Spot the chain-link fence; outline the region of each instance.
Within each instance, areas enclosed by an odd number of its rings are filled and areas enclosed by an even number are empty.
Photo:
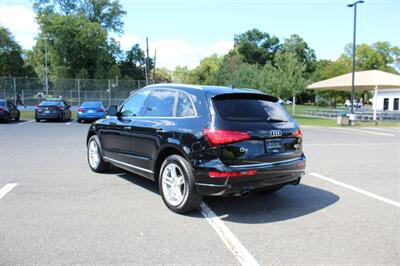
[[[131,92],[146,86],[146,80],[112,80],[66,79],[60,79],[49,81],[47,96],[44,79],[32,78],[8,77],[0,77],[0,99],[11,99],[16,105],[29,106],[37,106],[44,98],[58,98],[62,97],[66,102],[72,106],[78,106],[85,101],[102,101],[105,106],[112,105],[119,105],[129,96]],[[149,84],[159,83],[161,82],[151,80]]]

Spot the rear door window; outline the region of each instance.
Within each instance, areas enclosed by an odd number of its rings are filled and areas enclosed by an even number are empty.
[[[149,97],[149,99],[147,105],[145,109],[144,116],[151,117],[171,117],[175,116],[174,111],[175,101],[177,94],[177,92],[170,90],[155,90]]]
[[[228,98],[218,99],[213,99],[214,106],[218,114],[221,119],[226,120],[240,122],[284,122],[288,122],[289,118],[285,110],[281,106],[278,102],[269,101],[264,99],[261,99],[257,97],[251,98],[251,96],[246,96],[241,99],[236,97],[232,99]]]

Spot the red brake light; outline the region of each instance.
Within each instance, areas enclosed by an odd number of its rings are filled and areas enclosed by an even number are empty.
[[[247,171],[235,172],[221,172],[213,171],[208,173],[209,177],[214,178],[224,178],[231,177],[248,176],[252,176],[257,174],[257,171],[255,170],[245,170]]]
[[[104,112],[104,109],[103,108],[99,108],[98,107],[97,112]]]
[[[292,132],[292,136],[300,139],[302,138],[302,131],[300,128],[296,130],[297,131]]]
[[[84,109],[83,108],[79,108],[78,111],[79,112],[84,112]]]
[[[56,106],[56,109],[60,109],[64,106]]]
[[[213,146],[230,143],[237,142],[245,140],[250,139],[250,135],[249,134],[245,132],[224,130],[214,129],[204,128],[203,132],[208,142],[211,146]]]
[[[1,106],[0,108],[0,112],[3,112],[4,110]]]

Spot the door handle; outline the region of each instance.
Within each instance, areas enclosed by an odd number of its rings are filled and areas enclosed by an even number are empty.
[[[123,130],[128,131],[132,130],[131,129],[131,127],[129,126],[125,126],[124,125]]]

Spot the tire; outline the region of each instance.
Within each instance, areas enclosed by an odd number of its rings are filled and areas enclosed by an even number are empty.
[[[41,120],[37,118],[35,118],[35,121],[39,123]]]
[[[81,123],[83,121],[81,119],[77,119],[77,123]]]
[[[19,121],[20,119],[20,115],[18,115],[15,119],[15,121]]]
[[[10,123],[11,117],[9,116],[11,115],[7,116],[4,120],[5,123]]]
[[[165,204],[171,211],[178,213],[184,213],[198,209],[204,196],[199,195],[195,189],[195,181],[192,169],[188,161],[181,156],[177,155],[171,155],[165,159],[159,172],[159,187],[160,193]]]
[[[89,139],[87,147],[87,158],[89,166],[91,170],[97,173],[101,173],[106,172],[109,168],[110,164],[109,163],[104,161],[102,154],[102,151],[99,139],[95,134],[94,136],[93,136]]]

